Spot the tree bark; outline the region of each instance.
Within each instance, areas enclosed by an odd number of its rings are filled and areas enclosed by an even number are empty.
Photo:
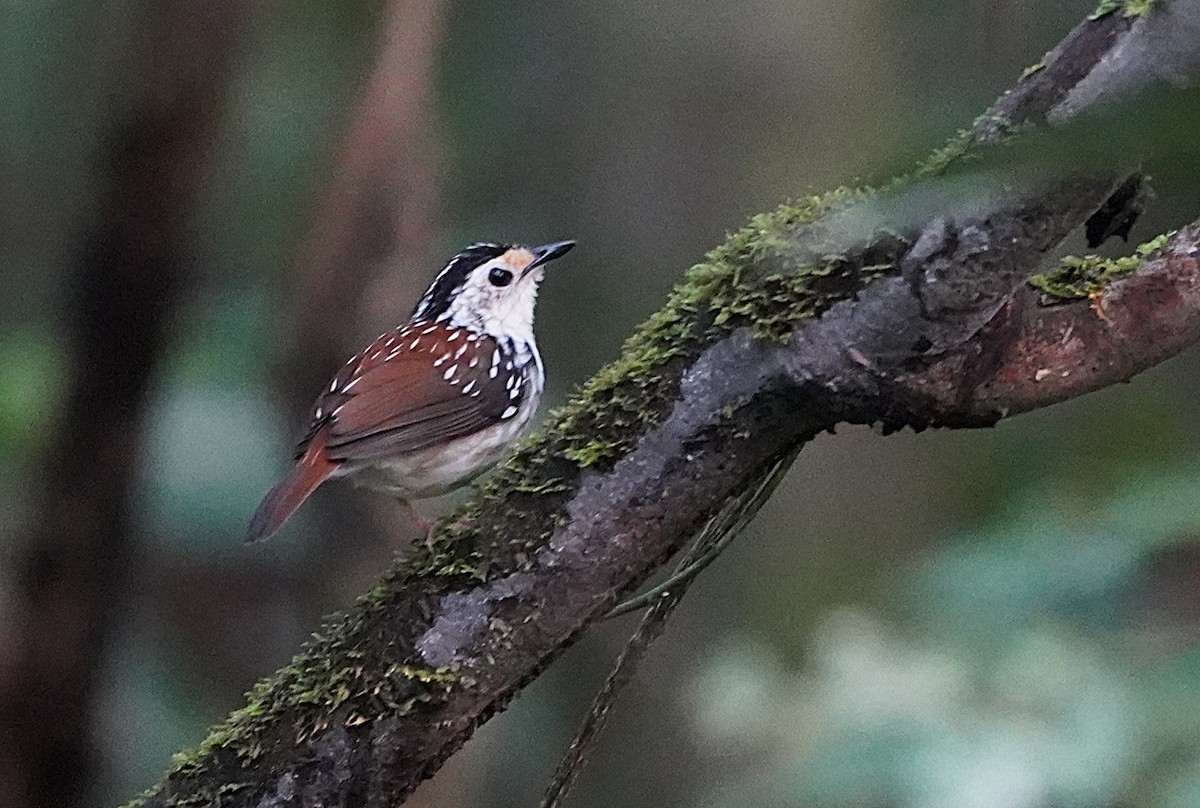
[[[139,805],[395,806],[619,597],[639,584],[776,458],[842,422],[883,424],[884,430],[935,425],[978,426],[1122,380],[1197,338],[1197,224],[1180,232],[1167,245],[1094,277],[1081,298],[1046,301],[1025,287],[1052,249],[1100,208],[1133,168],[1113,161],[1032,179],[989,161],[984,146],[1048,122],[1059,124],[1115,103],[1160,78],[1192,74],[1200,57],[1200,0],[1162,0],[1141,16],[1118,9],[1086,20],[959,139],[908,176],[883,189],[842,190],[758,217],[697,265],[660,312],[627,342],[623,357],[597,375],[457,513],[443,522],[432,542],[398,564],[346,614],[334,618],[290,665],[256,687],[246,704],[178,763]]]

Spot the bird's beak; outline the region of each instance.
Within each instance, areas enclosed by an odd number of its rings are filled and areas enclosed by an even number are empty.
[[[522,271],[522,277],[536,267],[540,266],[563,255],[575,246],[575,242],[568,240],[548,244],[532,248],[531,251],[534,256],[534,260]]]

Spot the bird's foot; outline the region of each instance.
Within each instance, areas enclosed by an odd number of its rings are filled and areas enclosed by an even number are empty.
[[[435,528],[435,523],[427,518],[416,509],[411,502],[405,499],[401,499],[402,505],[408,513],[410,517],[415,524],[420,534],[424,536],[424,541],[426,548],[432,551],[433,547],[433,539]]]

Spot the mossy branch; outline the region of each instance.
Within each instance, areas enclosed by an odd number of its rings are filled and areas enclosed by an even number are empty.
[[[1055,268],[1014,291],[991,322],[965,347],[946,353],[917,373],[899,375],[891,381],[906,395],[927,400],[931,408],[954,415],[949,422],[969,424],[1025,412],[1127,380],[1200,340],[1200,221],[1138,246],[1132,255],[1118,258],[1066,257]]]
[[[918,427],[942,423],[980,426],[1005,414],[995,361],[972,363],[973,348],[992,338],[1048,252],[1101,206],[1129,168],[1109,165],[1033,181],[976,159],[984,147],[1050,120],[1066,120],[1181,67],[1163,60],[1196,58],[1200,42],[1190,37],[1165,48],[1126,47],[1150,37],[1169,41],[1180,19],[1200,24],[1200,0],[1161,0],[1149,14],[1107,14],[1085,21],[966,132],[907,176],[879,188],[845,189],[791,203],[754,219],[692,269],[664,307],[628,340],[619,361],[601,371],[460,510],[441,524],[432,542],[398,564],[347,612],[331,620],[290,664],[251,690],[247,706],[230,716],[199,748],[178,758],[162,782],[134,803],[150,806],[396,805],[592,622],[650,574],[776,458],[842,421]],[[1155,252],[1142,258],[1177,268],[1182,260]],[[1181,295],[1179,310],[1199,302]],[[1119,77],[1108,67],[1124,58]],[[1109,272],[1098,283],[1118,283]]]

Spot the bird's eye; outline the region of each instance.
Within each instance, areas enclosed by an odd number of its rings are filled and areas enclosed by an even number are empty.
[[[492,285],[499,287],[503,287],[509,285],[513,279],[513,273],[507,270],[497,267],[493,267],[489,272],[489,280]]]

